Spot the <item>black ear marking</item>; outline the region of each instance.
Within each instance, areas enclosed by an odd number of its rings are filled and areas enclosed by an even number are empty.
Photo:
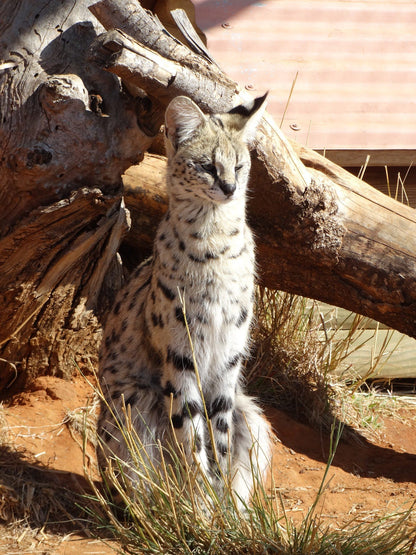
[[[258,110],[262,105],[266,99],[268,95],[268,90],[263,96],[255,98],[252,102],[251,106],[249,106],[242,104],[231,109],[228,113],[231,114],[235,114],[243,116],[248,118]]]

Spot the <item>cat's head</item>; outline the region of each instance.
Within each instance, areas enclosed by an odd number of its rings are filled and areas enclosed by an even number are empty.
[[[266,94],[244,105],[237,106],[227,113],[205,115],[193,101],[181,95],[171,101],[166,111],[165,119],[166,143],[171,191],[178,199],[196,198],[217,203],[221,203],[244,197],[250,170],[250,158],[248,146],[254,137],[265,107]]]

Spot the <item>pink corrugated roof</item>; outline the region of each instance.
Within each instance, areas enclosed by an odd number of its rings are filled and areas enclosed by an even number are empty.
[[[354,150],[365,160],[363,152],[385,151],[381,163],[390,163],[388,157],[407,163],[415,159],[416,139],[416,1],[326,1],[268,0],[257,2],[246,0],[194,0],[197,22],[207,36],[209,50],[222,68],[239,83],[260,94],[269,89],[269,110],[280,125],[292,85],[297,75],[296,84],[281,127],[287,135],[313,148],[338,151],[348,157],[348,153]]]

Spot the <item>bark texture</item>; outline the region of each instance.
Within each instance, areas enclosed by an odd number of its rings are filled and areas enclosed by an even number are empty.
[[[121,285],[121,266],[114,255],[128,224],[126,212],[123,208],[121,175],[128,166],[139,161],[152,140],[138,126],[138,116],[141,100],[127,94],[118,78],[87,62],[86,53],[93,40],[104,30],[87,9],[88,1],[66,2],[43,0],[6,1],[0,7],[0,326],[0,392],[22,387],[28,379],[47,373],[68,377],[75,369],[75,362],[95,360],[100,336],[100,321],[113,294]]]

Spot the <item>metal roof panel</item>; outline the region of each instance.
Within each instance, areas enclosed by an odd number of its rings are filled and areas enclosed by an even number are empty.
[[[394,163],[395,153],[401,152],[401,159],[414,160],[413,150],[416,146],[416,3],[412,1],[383,2],[378,0],[355,1],[301,0],[267,0],[256,2],[248,0],[194,0],[197,23],[207,35],[209,50],[223,69],[240,84],[259,94],[269,89],[269,110],[279,125],[283,118],[282,128],[287,136],[316,149],[339,151],[363,151],[363,163],[367,151],[383,150],[388,154],[384,163]],[[292,83],[297,79],[287,108]]]

